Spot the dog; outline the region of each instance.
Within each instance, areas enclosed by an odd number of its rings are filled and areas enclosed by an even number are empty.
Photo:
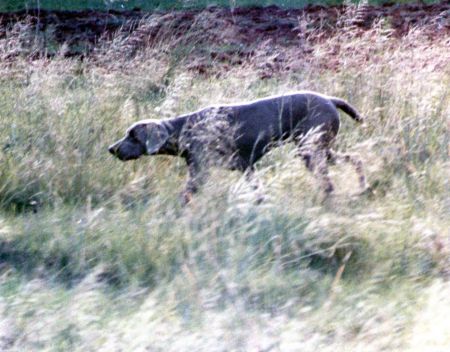
[[[294,142],[308,169],[316,174],[320,180],[327,196],[335,189],[328,175],[327,163],[343,158],[354,165],[358,174],[361,188],[365,189],[365,179],[362,169],[362,163],[349,155],[340,155],[332,150],[331,146],[338,132],[340,123],[338,108],[360,123],[364,120],[354,107],[344,100],[310,91],[303,91],[294,93],[269,97],[245,103],[207,107],[195,112],[168,119],[149,119],[138,121],[128,128],[124,137],[109,147],[109,152],[122,161],[133,160],[145,155],[155,155],[159,154],[183,157],[188,165],[189,176],[183,196],[183,203],[188,203],[208,174],[208,170],[213,164],[233,170],[239,170],[248,175],[252,174],[256,162],[272,148],[288,141]]]

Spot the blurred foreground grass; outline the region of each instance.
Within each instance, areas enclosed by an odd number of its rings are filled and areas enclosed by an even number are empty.
[[[338,71],[308,65],[276,78],[260,80],[254,66],[246,65],[223,70],[218,77],[198,76],[183,67],[183,58],[159,49],[128,62],[124,70],[111,70],[93,62],[62,58],[22,61],[3,67],[0,78],[0,313],[0,349],[16,351],[146,351],[293,351],[334,350],[359,351],[400,350],[423,351],[423,345],[440,350],[450,347],[450,336],[445,314],[438,313],[449,303],[448,269],[450,214],[448,145],[449,141],[450,71],[434,61],[446,47],[445,41],[430,44],[416,32],[400,41],[390,38],[370,39],[352,38]],[[337,186],[336,196],[322,204],[319,187],[289,146],[274,150],[258,164],[257,173],[264,186],[264,203],[256,204],[257,195],[240,174],[216,169],[208,183],[187,208],[180,208],[178,197],[187,171],[180,159],[157,157],[122,164],[107,154],[107,147],[133,121],[147,117],[166,117],[193,110],[209,104],[235,102],[298,89],[310,89],[347,99],[368,118],[365,127],[357,126],[344,114],[336,148],[361,155],[374,194],[354,197],[356,177],[351,167],[342,164],[332,168],[332,177]],[[362,66],[352,54],[365,46],[374,45],[371,57]],[[332,38],[313,48],[318,60],[341,38]]]

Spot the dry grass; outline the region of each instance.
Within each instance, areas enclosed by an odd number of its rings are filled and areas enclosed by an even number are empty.
[[[258,67],[250,62],[220,73],[220,77],[199,76],[183,68],[183,58],[170,52],[154,55],[153,48],[117,70],[101,64],[61,58],[16,63],[2,69],[0,90],[0,164],[0,260],[0,350],[135,351],[284,351],[343,350],[348,351],[421,350],[421,346],[432,346],[437,351],[449,348],[448,328],[438,300],[445,302],[445,296],[449,248],[449,201],[448,118],[450,114],[450,73],[443,63],[447,43],[445,39],[429,42],[416,31],[399,41],[384,34],[380,29],[367,36],[345,36],[345,48],[336,56],[338,71],[322,67],[325,54],[344,38],[336,36],[314,47],[311,62],[274,79],[259,80]],[[180,160],[158,157],[122,164],[108,155],[106,148],[132,122],[140,118],[170,116],[211,104],[244,100],[297,89],[311,89],[348,99],[368,118],[362,129],[345,116],[336,148],[361,155],[374,194],[354,197],[356,177],[351,166],[337,165],[331,174],[339,192],[324,204],[317,184],[288,146],[273,151],[258,164],[257,173],[264,186],[265,202],[257,205],[255,194],[240,174],[217,170],[189,207],[181,208],[177,199],[185,178],[185,166]],[[361,53],[370,53],[362,62]]]

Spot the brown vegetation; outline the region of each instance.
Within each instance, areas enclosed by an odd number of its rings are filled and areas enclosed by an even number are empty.
[[[182,46],[188,59],[188,67],[200,73],[217,72],[218,62],[226,69],[231,66],[252,62],[260,68],[260,77],[271,77],[274,72],[289,71],[311,60],[311,46],[329,40],[339,32],[339,38],[329,49],[318,64],[330,68],[337,68],[340,64],[336,58],[347,49],[345,40],[354,37],[365,37],[371,41],[381,30],[386,37],[401,38],[415,30],[420,30],[422,40],[431,42],[448,38],[450,31],[450,3],[443,2],[438,4],[413,4],[374,6],[365,5],[328,7],[312,5],[302,9],[284,9],[274,6],[263,8],[238,8],[230,9],[211,7],[204,10],[194,10],[147,13],[139,10],[118,12],[79,11],[81,12],[35,10],[0,14],[0,61],[9,61],[18,56],[26,56],[32,59],[54,55],[92,57],[104,64],[136,56],[145,48],[159,46],[162,42],[170,43],[170,49]],[[374,52],[370,45],[355,52],[363,62]],[[108,57],[104,58],[105,50]]]

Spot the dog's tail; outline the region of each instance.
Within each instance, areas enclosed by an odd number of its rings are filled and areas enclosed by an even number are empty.
[[[363,118],[361,116],[354,107],[342,99],[334,97],[330,97],[330,100],[335,106],[343,111],[350,116],[356,121],[359,122],[363,122]]]

